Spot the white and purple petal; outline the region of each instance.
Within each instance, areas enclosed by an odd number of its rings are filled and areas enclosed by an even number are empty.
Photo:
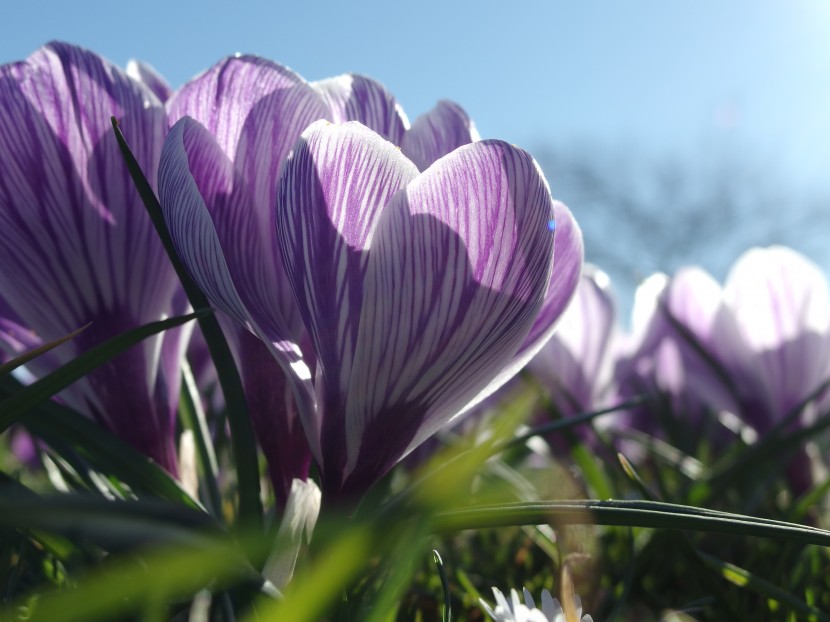
[[[133,79],[142,83],[150,89],[161,102],[166,102],[170,97],[173,91],[167,81],[150,65],[144,62],[133,59],[127,62],[126,70],[126,74]]]
[[[318,81],[311,85],[323,96],[331,111],[331,120],[338,124],[353,121],[359,122],[399,147],[410,124],[402,108],[393,95],[379,82],[371,78],[357,74],[344,74],[339,76]]]
[[[272,341],[288,339],[298,342],[302,326],[286,278],[276,240],[274,213],[276,189],[283,161],[304,129],[316,119],[328,118],[330,112],[322,97],[296,73],[270,60],[252,56],[233,56],[225,59],[189,82],[173,95],[166,106],[172,123],[187,115],[202,124],[214,138],[228,159],[234,172],[231,186],[218,203],[208,206],[220,237],[234,237],[230,244],[223,242],[226,258],[244,300]]]
[[[159,170],[159,199],[166,222],[178,254],[191,276],[212,304],[244,326],[267,344],[289,378],[296,392],[297,406],[308,418],[308,426],[315,425],[310,371],[303,361],[298,343],[300,334],[279,311],[274,299],[284,299],[290,294],[279,290],[280,282],[276,279],[269,281],[265,265],[271,255],[256,245],[260,238],[251,211],[232,209],[244,204],[234,192],[239,177],[228,158],[207,130],[194,120],[186,117],[172,127],[163,148]],[[213,220],[224,225],[221,229]]]
[[[346,417],[347,464],[343,473],[324,473],[324,487],[346,495],[367,489],[400,458],[450,420],[487,385],[522,345],[544,300],[553,260],[553,233],[548,226],[553,217],[553,200],[536,164],[527,153],[500,141],[483,141],[454,151],[395,195],[381,217],[370,251],[354,368],[349,386]]]
[[[442,100],[430,111],[418,117],[406,133],[401,144],[402,151],[422,171],[426,170],[432,163],[463,145],[478,141],[480,137],[473,122],[461,106],[452,101]]]
[[[591,410],[596,404],[595,398],[610,380],[611,366],[610,346],[616,327],[616,315],[614,302],[611,296],[609,279],[606,274],[588,265],[579,285],[575,298],[563,315],[556,332],[529,364],[528,368],[551,392],[552,397],[565,416]],[[555,260],[554,272],[559,268]]]
[[[111,128],[110,116],[116,116],[133,144],[138,162],[153,180],[166,127],[164,109],[154,94],[111,63],[86,50],[63,43],[51,43],[22,62],[0,67],[0,227],[0,297],[40,340],[51,341],[91,321],[94,325],[81,336],[29,367],[34,370],[50,360],[57,364],[119,332],[170,315],[178,282],[127,171]],[[160,334],[133,348],[61,394],[67,402],[87,412],[171,471],[175,471],[175,445],[169,432],[173,414],[168,407],[168,396],[157,390],[160,346],[163,338]],[[111,388],[102,389],[111,378],[117,379]]]
[[[350,379],[364,294],[364,282],[369,246],[380,215],[392,196],[417,175],[417,171],[395,146],[359,123],[336,125],[321,121],[308,128],[286,162],[277,199],[277,231],[287,273],[298,305],[315,350],[318,369],[317,397],[323,412],[322,463],[342,462],[343,410]]]

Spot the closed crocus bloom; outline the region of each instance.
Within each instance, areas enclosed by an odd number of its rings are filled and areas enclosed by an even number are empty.
[[[93,346],[128,329],[181,312],[174,303],[178,282],[124,165],[109,122],[112,115],[118,117],[133,139],[138,163],[154,178],[167,123],[163,105],[150,90],[96,54],[64,43],[51,43],[22,62],[0,66],[0,316],[0,338],[12,350],[22,342],[52,341],[90,322],[91,326],[72,341],[32,361],[27,367],[36,377],[45,374]],[[150,337],[82,379],[60,394],[67,403],[92,417],[170,471],[176,472],[175,407],[177,403],[182,330]]]
[[[763,433],[816,391],[830,376],[830,295],[826,279],[819,268],[799,253],[784,247],[753,248],[739,258],[729,273],[724,288],[725,301],[735,318],[746,346],[742,357],[734,363],[740,366],[739,383],[747,422]],[[811,409],[804,415],[809,417]]]
[[[709,274],[697,268],[683,268],[670,279],[663,275],[655,275],[646,280],[637,291],[632,320],[633,333],[628,344],[628,351],[619,358],[615,371],[619,399],[626,399],[638,394],[658,392],[664,396],[678,426],[687,432],[697,431],[706,413],[734,412],[737,407],[731,378],[726,371],[732,359],[745,349],[732,314],[724,303],[721,287]],[[662,435],[660,416],[654,410],[657,403],[653,402],[623,416],[620,420],[652,434]],[[727,442],[734,435],[714,421],[710,441]],[[681,438],[697,441],[698,436],[685,434]]]
[[[411,128],[397,100],[377,81],[353,73],[309,84],[290,71],[266,59],[242,56],[226,59],[191,82],[174,95],[168,105],[172,121],[187,115],[199,122],[182,121],[181,130],[171,133],[171,152],[184,150],[206,213],[200,211],[198,220],[216,232],[214,251],[222,253],[228,281],[215,290],[214,304],[239,322],[239,328],[227,330],[242,373],[258,438],[268,459],[277,496],[284,498],[293,477],[306,477],[310,454],[296,423],[296,412],[304,413],[310,439],[316,439],[317,395],[311,379],[317,367],[316,353],[299,315],[274,237],[273,215],[268,213],[281,164],[291,144],[310,121],[318,117],[340,123],[359,121],[395,144],[427,142],[422,152],[433,161],[454,147],[478,138],[467,115],[458,106],[442,103],[426,116],[434,121]],[[558,316],[560,300],[546,301],[544,319],[528,340],[529,349],[551,333],[548,318]],[[568,213],[557,232],[564,246],[573,245],[576,237],[581,262],[581,238]],[[279,366],[288,370],[293,383],[293,400]],[[162,206],[172,206],[179,187],[166,199],[162,190]],[[580,268],[572,263],[560,272],[565,276]],[[418,136],[427,129],[434,137],[420,142]],[[517,358],[526,357],[523,347]],[[452,113],[435,112],[450,108]]]
[[[828,392],[821,389],[830,378],[830,296],[826,279],[819,268],[799,253],[784,247],[753,248],[739,258],[729,273],[724,288],[724,297],[738,323],[746,348],[733,367],[740,399],[740,417],[761,435],[765,435],[777,424],[781,423],[807,400],[813,398],[790,424],[797,427],[812,422],[827,399]],[[794,494],[802,494],[813,484],[813,464],[807,448],[800,448],[786,466],[787,477]]]
[[[299,412],[322,477],[324,498],[357,498],[405,455],[474,400],[504,381],[535,353],[551,332],[545,326],[532,340],[529,335],[543,308],[560,313],[574,289],[547,294],[553,256],[553,219],[562,230],[562,283],[575,285],[581,265],[582,241],[566,207],[554,203],[537,165],[525,152],[495,140],[462,147],[437,162],[423,174],[393,145],[359,123],[315,123],[305,131],[285,163],[276,198],[276,230],[288,280],[313,349],[313,356],[294,360],[272,337],[276,331],[268,316],[250,310],[257,301],[248,299],[250,273],[233,273],[223,247],[218,226],[211,228],[205,203],[227,179],[225,166],[217,156],[195,161],[196,143],[210,143],[203,128],[185,119],[172,129],[160,171],[161,200],[176,245],[194,277],[215,305],[248,326],[265,341],[294,381]]]
[[[315,432],[311,442],[322,471],[324,494],[347,495],[363,492],[409,451],[452,418],[489,385],[522,346],[544,302],[553,254],[553,202],[538,168],[527,154],[498,141],[477,142],[448,154],[422,174],[395,147],[359,124],[336,126],[322,122],[308,128],[285,165],[277,204],[277,227],[292,286],[317,355],[317,411],[308,428]]]

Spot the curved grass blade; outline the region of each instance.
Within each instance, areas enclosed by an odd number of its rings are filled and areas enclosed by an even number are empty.
[[[592,500],[573,501],[517,502],[475,507],[439,512],[433,518],[432,530],[437,533],[449,533],[462,530],[513,526],[547,524],[589,524],[671,529],[752,536],[792,541],[830,547],[830,531],[807,526],[687,506],[652,501]]]
[[[146,338],[163,331],[183,324],[210,312],[207,310],[201,310],[193,313],[147,324],[120,334],[92,348],[53,372],[39,379],[0,403],[0,432],[5,431],[9,426],[17,421],[27,412],[45,401],[74,382],[129,348]]]
[[[99,425],[69,408],[54,401],[46,401],[22,418],[21,423],[35,436],[43,440],[59,454],[64,447],[81,456],[99,470],[121,480],[135,492],[145,491],[161,498],[201,510],[200,504],[189,496],[174,478],[150,459]],[[17,393],[22,388],[21,384],[12,378],[2,378],[0,382],[0,397]]]
[[[242,522],[261,528],[263,523],[263,510],[260,498],[259,469],[257,459],[257,448],[248,412],[247,403],[239,373],[224,335],[215,316],[211,315],[200,318],[199,324],[216,368],[218,377],[225,399],[231,431],[233,451],[239,490],[239,517]],[[112,117],[113,129],[123,157],[132,179],[193,308],[205,308],[210,306],[205,296],[188,274],[186,269],[179,259],[168,230],[157,198],[123,136],[116,118]]]
[[[451,597],[448,579],[445,570],[443,561],[438,551],[434,549],[433,552],[433,559],[440,576],[443,592],[444,602],[442,618],[442,622],[451,622],[452,618],[451,601]]]
[[[87,329],[92,323],[90,322],[66,335],[50,342],[46,343],[23,354],[1,365],[0,366],[0,377],[10,373],[19,367],[47,352],[69,341]]]

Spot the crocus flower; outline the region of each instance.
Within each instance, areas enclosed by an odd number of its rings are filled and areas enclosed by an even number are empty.
[[[273,301],[284,295],[282,280],[260,278],[275,269],[266,254],[249,252],[251,229],[243,227],[244,216],[226,217],[219,211],[234,185],[234,169],[209,132],[193,121],[185,118],[172,127],[160,166],[160,197],[178,252],[213,304],[248,327],[267,344],[294,383],[299,414],[321,473],[324,496],[358,497],[407,453],[489,388],[492,381],[505,382],[504,367],[516,368],[520,347],[526,363],[542,343],[525,343],[544,304],[560,313],[574,289],[553,292],[549,305],[545,299],[553,258],[554,210],[564,232],[576,230],[566,207],[554,203],[538,167],[526,153],[496,140],[472,143],[438,160],[422,174],[395,146],[360,124],[331,125],[323,120],[308,127],[284,164],[276,195],[275,229],[281,260],[299,313],[313,347],[313,356],[304,358],[296,334],[285,330],[289,324]],[[581,265],[581,243],[572,235],[562,237],[562,265],[578,272]],[[563,280],[575,283],[578,277],[563,269]],[[550,337],[543,329],[536,340]]]
[[[94,345],[131,328],[183,311],[173,305],[178,282],[124,165],[109,122],[113,114],[129,129],[139,163],[153,179],[167,125],[164,107],[149,89],[128,77],[122,70],[91,52],[63,43],[50,43],[24,61],[0,66],[0,327],[0,338],[6,348],[56,339],[88,323],[93,324],[74,340],[32,361],[27,368],[36,376],[49,372]],[[65,402],[92,417],[170,471],[176,472],[174,417],[178,394],[181,330],[150,338],[104,365],[60,394]]]
[[[208,187],[204,198],[224,251],[225,261],[252,317],[218,304],[240,321],[240,327],[227,330],[241,368],[256,433],[268,461],[277,497],[284,501],[293,478],[305,478],[311,454],[298,425],[295,410],[313,410],[314,392],[310,380],[316,359],[283,268],[273,223],[274,190],[281,164],[301,132],[311,121],[320,118],[338,122],[359,121],[391,141],[412,145],[426,164],[462,142],[478,138],[470,120],[459,106],[443,101],[412,128],[398,102],[380,83],[364,76],[348,74],[310,84],[286,68],[260,57],[238,56],[224,60],[183,87],[167,102],[171,122],[188,115],[203,125],[216,141],[213,147],[196,140],[188,148],[194,163],[198,158],[217,159],[225,177],[215,192]],[[290,398],[289,386],[271,355],[305,378],[297,395],[300,405]],[[241,326],[262,328],[260,335],[273,352]],[[436,134],[449,137],[444,140],[436,139]]]
[[[803,402],[814,396],[830,378],[830,295],[825,277],[817,267],[795,251],[783,247],[753,248],[740,257],[731,270],[723,288],[702,270],[689,268],[681,271],[660,289],[636,353],[616,371],[622,376],[652,377],[660,388],[672,397],[673,410],[695,417],[705,409],[728,417],[749,428],[755,437],[765,435]],[[809,460],[798,455],[789,474],[792,484],[799,490],[805,489],[809,480]],[[809,422],[815,415],[819,401],[815,399],[792,424],[799,425]],[[688,333],[685,339],[677,327],[681,327]]]

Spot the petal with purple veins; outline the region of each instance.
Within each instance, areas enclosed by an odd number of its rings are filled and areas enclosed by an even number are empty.
[[[442,100],[430,111],[418,117],[404,136],[401,146],[404,154],[414,162],[419,170],[423,171],[440,158],[450,153],[458,147],[481,140],[473,122],[461,106],[452,101]]]
[[[371,78],[357,74],[345,74],[313,83],[311,84],[323,97],[331,110],[332,122],[339,123],[358,121],[394,144],[400,146],[405,133],[409,127],[409,122],[402,108],[395,98],[382,84]]]
[[[336,447],[342,445],[342,411],[351,373],[363,297],[368,248],[380,214],[392,196],[418,174],[417,170],[392,144],[358,123],[335,125],[322,121],[308,128],[285,165],[277,201],[277,230],[287,272],[303,319],[316,351],[322,408],[324,412],[323,453],[325,461],[338,461]],[[333,439],[334,448],[327,448],[325,439]]]
[[[547,224],[553,217],[553,204],[547,185],[529,154],[500,141],[484,141],[459,149],[422,174],[393,198],[380,219],[370,251],[354,368],[348,392],[346,442],[348,459],[342,479],[351,478],[346,488],[366,489],[408,451],[444,425],[498,373],[523,343],[544,300],[553,258],[553,235]],[[330,476],[328,486],[338,485]]]

